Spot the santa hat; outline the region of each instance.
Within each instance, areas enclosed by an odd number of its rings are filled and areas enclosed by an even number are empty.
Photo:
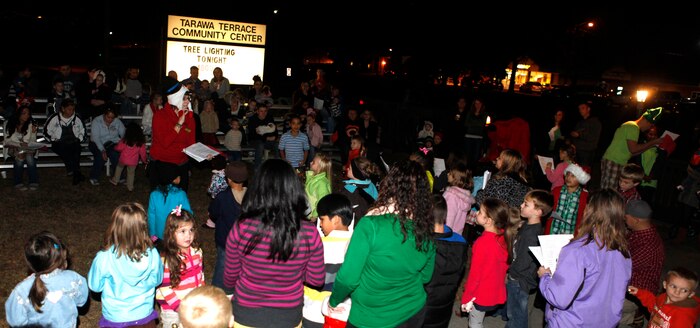
[[[591,177],[589,173],[584,170],[585,169],[580,166],[572,163],[573,164],[569,164],[565,170],[564,175],[568,172],[572,173],[576,178],[580,184],[584,185],[589,181]]]

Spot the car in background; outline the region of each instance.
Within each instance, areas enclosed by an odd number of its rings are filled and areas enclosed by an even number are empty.
[[[525,83],[520,86],[519,91],[522,93],[541,93],[544,88],[544,86],[539,82],[530,81]]]

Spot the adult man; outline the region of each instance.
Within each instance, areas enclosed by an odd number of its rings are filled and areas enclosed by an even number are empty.
[[[618,179],[623,166],[627,163],[632,156],[638,155],[650,148],[661,143],[661,138],[654,139],[642,144],[638,143],[640,131],[644,132],[650,129],[653,124],[657,121],[662,112],[662,108],[658,107],[649,109],[636,120],[623,123],[615,132],[611,142],[603,156],[601,163],[601,188],[609,188],[616,189],[618,183]]]
[[[577,106],[582,119],[576,123],[574,130],[570,134],[571,137],[576,148],[577,163],[583,166],[591,166],[595,160],[595,154],[598,147],[599,138],[601,133],[602,127],[601,123],[597,117],[592,117],[590,104],[587,102],[583,102]]]
[[[190,77],[186,78],[180,82],[184,85],[191,83],[194,85],[194,90],[195,94],[198,94],[200,89],[202,88],[202,81],[198,78],[199,74],[199,68],[196,66],[191,66],[190,69]]]
[[[258,105],[257,110],[257,114],[251,117],[248,122],[248,140],[250,145],[254,147],[255,151],[254,165],[257,170],[261,165],[265,149],[269,149],[271,154],[275,154],[278,150],[277,139],[277,129],[272,116],[268,114],[268,109],[267,105],[263,103]]]

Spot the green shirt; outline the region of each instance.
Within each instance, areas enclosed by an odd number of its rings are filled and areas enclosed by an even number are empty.
[[[352,303],[349,320],[354,325],[360,327],[393,327],[408,319],[422,309],[426,301],[426,293],[423,286],[431,280],[434,268],[435,254],[434,244],[430,244],[428,251],[422,252],[416,249],[411,220],[406,223],[407,238],[404,243],[399,220],[391,213],[373,216],[366,216],[361,219],[355,229],[346,254],[344,262],[337,275],[329,302],[331,306],[336,306],[347,297],[351,298]]]
[[[632,156],[627,143],[628,140],[638,141],[640,129],[639,128],[635,121],[629,121],[624,123],[616,129],[611,143],[602,157],[620,165],[625,165]]]

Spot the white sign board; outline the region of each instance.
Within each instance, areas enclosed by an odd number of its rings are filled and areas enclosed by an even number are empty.
[[[217,66],[223,70],[223,76],[229,79],[230,84],[251,85],[253,76],[258,75],[263,78],[265,52],[264,48],[190,42],[172,41],[167,41],[166,66],[165,71],[175,70],[180,80],[184,80],[190,76],[190,66],[197,66],[199,70],[199,78],[209,80],[213,79],[213,71]]]
[[[230,21],[223,21],[203,18],[189,17],[169,15],[167,35],[169,39],[174,38],[200,41],[215,42],[231,44],[246,44],[251,45],[264,46],[266,42],[266,25],[246,23]]]

